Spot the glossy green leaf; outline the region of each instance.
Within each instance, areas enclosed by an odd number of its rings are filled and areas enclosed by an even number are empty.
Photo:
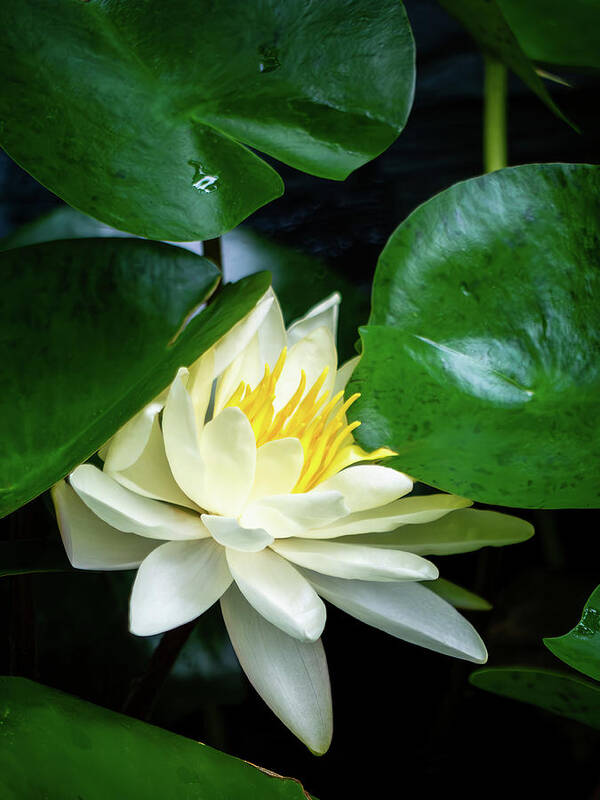
[[[455,607],[460,609],[474,611],[489,611],[493,606],[484,598],[452,582],[442,578],[424,583],[426,587]]]
[[[544,638],[544,643],[553,654],[570,666],[595,679],[600,681],[600,586],[593,591],[584,608],[580,622],[569,632],[563,636]]]
[[[380,257],[375,277],[370,325],[361,331],[364,353],[348,391],[363,393],[350,410],[350,417],[363,421],[355,436],[368,450],[386,444],[399,454],[391,464],[429,484],[482,502],[511,506],[552,508],[597,506],[600,498],[600,418],[598,411],[600,380],[600,168],[584,165],[529,165],[508,169],[457,184],[419,207],[393,234]]]
[[[451,15],[455,16],[473,37],[483,51],[497,58],[509,68],[559,117],[568,122],[553,100],[540,77],[528,57],[524,52],[519,41],[509,25],[497,0],[437,0]]]
[[[0,253],[0,266],[5,282],[0,313],[3,350],[0,363],[2,394],[0,422],[3,447],[0,459],[0,514],[6,514],[40,493],[99,448],[130,417],[167,385],[180,365],[189,364],[250,310],[269,285],[266,273],[227,287],[181,331],[186,318],[213,292],[220,275],[212,263],[180,248],[138,240],[88,240],[41,244]]]
[[[126,798],[144,800],[246,800],[306,800],[309,796],[297,780],[278,776],[201,744],[21,678],[1,677],[0,685],[0,793],[5,800],[42,797],[48,800]]]
[[[264,269],[271,273],[273,286],[281,303],[287,324],[304,314],[309,307],[336,290],[342,294],[339,323],[339,350],[341,360],[355,355],[354,346],[359,325],[365,322],[369,314],[368,295],[343,276],[335,272],[323,261],[318,258],[279,244],[245,226],[241,226],[222,237],[223,276],[226,281],[235,281]],[[21,227],[0,241],[0,250],[60,239],[129,235],[108,226],[66,205],[58,208]],[[198,242],[188,245],[201,253],[202,244]]]
[[[600,68],[600,0],[527,0],[497,0],[498,4],[525,52],[532,60],[576,68]]]
[[[470,682],[477,687],[499,695],[537,706],[553,713],[576,720],[600,730],[600,687],[576,677],[564,673],[524,667],[489,667],[475,671],[470,676]]]
[[[0,541],[0,578],[14,575],[34,573],[63,572],[73,570],[65,554],[64,547],[60,541],[27,539],[23,540]]]
[[[261,0],[210,2],[206,0],[130,0],[126,3],[97,0],[25,0],[0,7],[0,77],[3,88],[0,104],[0,143],[34,177],[72,205],[120,229],[157,239],[184,240],[212,238],[230,229],[262,205],[279,196],[284,188],[278,174],[247,147],[255,148],[297,168],[325,178],[341,179],[388,147],[402,130],[411,107],[414,85],[414,42],[402,3],[397,0],[356,0],[352,3]]]

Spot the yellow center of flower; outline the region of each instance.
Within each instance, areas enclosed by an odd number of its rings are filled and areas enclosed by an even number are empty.
[[[330,368],[326,368],[306,392],[307,377],[303,369],[296,391],[284,406],[275,414],[274,407],[276,385],[285,364],[288,349],[284,347],[272,372],[267,363],[263,377],[253,390],[243,380],[227,402],[226,407],[238,407],[245,413],[252,426],[258,447],[268,442],[289,437],[296,437],[303,447],[304,459],[302,471],[293,491],[298,493],[308,491],[350,463],[360,460],[370,460],[395,454],[385,448],[368,453],[353,443],[352,431],[362,424],[358,421],[348,424],[346,418],[347,409],[361,396],[357,392],[343,402],[343,390],[332,396],[330,391],[322,391]]]

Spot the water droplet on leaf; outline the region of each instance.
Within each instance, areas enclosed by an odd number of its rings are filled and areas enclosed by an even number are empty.
[[[219,176],[215,175],[210,175],[198,161],[191,160],[188,162],[195,170],[191,185],[196,189],[205,193],[210,193],[218,189],[217,183]]]

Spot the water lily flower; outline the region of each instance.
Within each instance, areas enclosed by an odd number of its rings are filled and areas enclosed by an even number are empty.
[[[406,641],[480,664],[486,660],[485,646],[471,624],[425,584],[437,578],[439,570],[423,555],[472,549],[499,515],[467,509],[471,501],[444,493],[413,497],[410,477],[377,462],[392,454],[387,448],[365,453],[352,437],[358,422],[349,424],[345,414],[357,396],[344,397],[344,389],[358,358],[337,367],[336,337],[339,294],[330,296],[286,330],[277,298],[270,290],[252,312],[189,368],[181,367],[168,390],[129,421],[103,449],[104,469],[86,463],[52,489],[60,530],[71,564],[84,570],[138,569],[130,600],[130,631],[141,636],[158,634],[193,620],[220,599],[224,620],[237,656],[251,683],[278,717],[314,752],[323,753],[331,741],[332,717],[328,669],[320,637],[327,617],[323,598],[361,620]],[[508,534],[497,533],[484,543],[502,543]],[[514,542],[524,533],[511,531]],[[443,522],[456,515],[456,525]]]

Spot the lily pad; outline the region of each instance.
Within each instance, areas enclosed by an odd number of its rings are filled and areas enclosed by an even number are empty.
[[[474,686],[499,695],[537,706],[553,713],[576,720],[600,730],[600,687],[576,677],[563,673],[553,671],[521,667],[489,667],[475,671],[470,676],[470,681]]]
[[[571,0],[567,3],[561,0],[496,0],[524,50],[530,58],[536,61],[572,68],[589,68],[600,69],[600,0]]]
[[[298,781],[280,776],[196,742],[21,678],[1,677],[0,682],[0,739],[4,740],[0,752],[0,792],[6,800],[41,797],[51,800],[82,797],[86,800],[105,800],[112,797],[143,798],[147,800],[216,800],[220,798],[275,800],[306,800],[309,796]]]
[[[0,382],[3,388],[1,405],[0,514],[7,514],[46,489],[98,449],[126,421],[166,386],[180,365],[189,364],[249,311],[269,285],[267,273],[225,287],[207,308],[186,324],[190,314],[211,296],[220,277],[213,263],[181,248],[134,239],[89,239],[46,243],[0,253],[0,266],[5,282],[0,313],[2,352]]]
[[[483,52],[493,56],[502,62],[510,69],[559,117],[570,124],[553,100],[529,58],[523,50],[520,42],[508,23],[503,13],[504,6],[497,0],[438,0],[445,9],[460,21],[476,41]],[[552,18],[546,3],[542,0],[546,7],[542,14],[538,9],[536,23],[539,24],[539,17]],[[531,7],[530,3],[521,1],[521,5]]]
[[[361,291],[345,277],[335,272],[321,259],[277,243],[245,226],[240,226],[222,237],[222,266],[224,279],[231,282],[263,270],[269,271],[287,323],[305,314],[307,309],[335,291],[339,291],[343,297],[340,311],[338,343],[340,361],[353,356],[358,326],[368,318],[369,308],[367,291]],[[60,239],[131,236],[106,225],[66,205],[56,209],[22,226],[0,241],[0,250]],[[202,242],[184,244],[198,254],[202,252]]]
[[[72,571],[63,546],[59,541],[28,539],[8,541],[0,541],[0,578],[15,575],[35,573],[68,572]]]
[[[357,0],[351,4],[330,0],[307,4],[304,0],[223,0],[217,4],[206,0],[130,0],[126,3],[72,0],[25,0],[0,7],[0,142],[11,157],[67,203],[119,229],[156,239],[189,240],[217,237],[284,191],[279,175],[247,147],[255,148],[298,169],[326,178],[341,179],[386,149],[403,129],[412,103],[414,87],[414,42],[402,3],[397,0]]]
[[[591,165],[522,165],[456,184],[419,207],[392,235],[380,257],[376,272],[369,326],[361,330],[363,356],[349,386],[349,393],[363,393],[348,415],[363,422],[355,434],[363,447],[389,446],[399,454],[390,463],[425,483],[483,502],[507,506],[553,508],[597,506],[600,499],[599,451],[600,447],[600,268],[600,169]]]
[[[600,681],[600,586],[593,591],[584,608],[580,622],[569,632],[563,636],[545,638],[544,643],[553,654],[570,666],[595,679]]]

